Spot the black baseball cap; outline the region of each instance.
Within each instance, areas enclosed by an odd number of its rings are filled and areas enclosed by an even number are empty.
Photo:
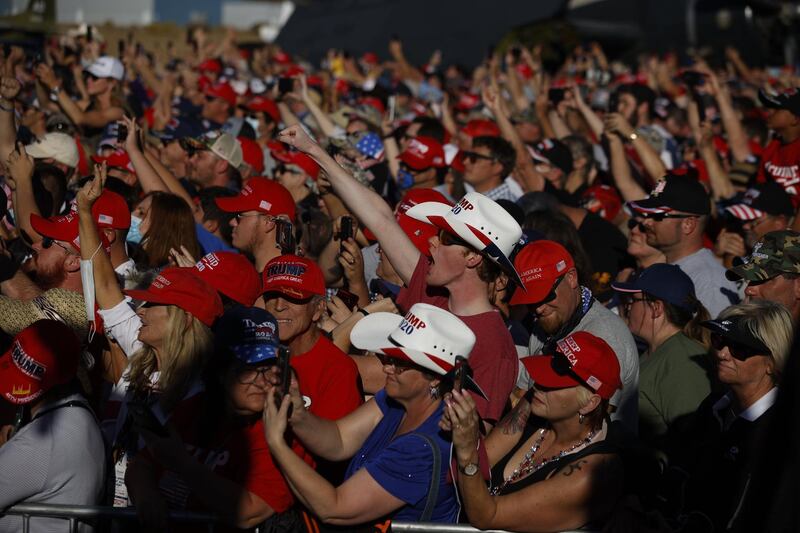
[[[762,354],[771,354],[771,351],[762,340],[757,337],[745,324],[745,317],[741,316],[734,316],[724,319],[711,320],[702,322],[701,326],[725,338],[752,349],[755,352]]]
[[[794,214],[794,208],[790,196],[781,185],[773,181],[769,181],[762,184],[758,184],[746,191],[739,202],[724,208],[735,217],[744,221],[754,220],[764,215],[783,215],[789,217]]]
[[[536,145],[532,152],[533,159],[553,166],[560,169],[566,175],[572,172],[574,163],[571,151],[566,144],[556,139],[548,139],[543,140]]]
[[[710,214],[710,198],[706,190],[700,182],[691,175],[683,174],[669,173],[658,181],[648,197],[643,200],[628,202],[628,206],[637,213],[646,216],[650,214],[666,213],[677,211],[700,216]]]
[[[785,109],[797,116],[800,116],[800,89],[792,87],[784,90],[776,94],[766,92],[763,89],[759,90],[759,100],[765,107],[775,109]]]

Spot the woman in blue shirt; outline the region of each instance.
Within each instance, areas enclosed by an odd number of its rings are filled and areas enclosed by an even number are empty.
[[[319,419],[305,410],[295,383],[291,386],[290,401],[284,399],[278,407],[273,395],[268,395],[264,417],[266,437],[275,460],[280,466],[298,499],[324,522],[337,525],[366,526],[387,520],[455,522],[459,511],[453,485],[447,483],[451,439],[437,426],[443,412],[442,394],[450,390],[457,356],[468,357],[475,341],[474,333],[460,320],[445,310],[425,304],[415,304],[404,317],[388,313],[372,313],[357,324],[350,335],[354,346],[376,352],[384,364],[383,369],[387,376],[385,387],[371,400],[349,415],[337,421]],[[335,488],[294,454],[284,438],[289,404],[294,410],[288,420],[294,433],[311,451],[328,460],[338,461],[351,458],[345,482]]]

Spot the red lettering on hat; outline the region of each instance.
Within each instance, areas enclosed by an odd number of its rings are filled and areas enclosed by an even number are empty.
[[[463,210],[473,210],[474,206],[465,198],[462,198],[451,210],[453,214],[459,214]]]

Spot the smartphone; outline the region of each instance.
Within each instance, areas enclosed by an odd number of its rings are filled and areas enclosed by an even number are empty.
[[[294,87],[294,80],[291,78],[281,77],[278,81],[278,93],[282,96],[293,91]]]
[[[125,46],[125,42],[123,39],[119,39],[118,42],[118,57],[121,58],[124,56]]]
[[[561,102],[564,98],[565,92],[565,88],[551,88],[548,93],[548,97],[550,101],[554,106]]]
[[[335,295],[341,299],[348,309],[352,309],[357,306],[358,302],[358,296],[349,291],[345,289],[340,288]]]
[[[340,246],[340,254],[345,250],[343,243],[348,239],[353,237],[353,222],[352,217],[348,216],[342,216],[339,234]]]
[[[124,144],[125,140],[127,139],[128,133],[128,128],[126,124],[119,123],[117,126],[117,143],[120,145]]]
[[[288,348],[284,346],[281,346],[278,351],[278,366],[280,373],[280,386],[277,392],[280,396],[276,398],[276,405],[279,406],[282,400],[290,391],[292,372],[290,364],[290,352]],[[289,418],[292,413],[292,408],[294,406],[290,403],[287,415]]]
[[[161,437],[165,438],[169,436],[169,433],[164,425],[162,425],[152,411],[149,406],[139,403],[129,403],[128,408],[129,412],[135,426],[146,430]]]
[[[455,361],[455,370],[453,384],[453,390],[457,391],[461,394],[464,384],[465,378],[469,370],[468,364],[466,358],[460,356],[456,356]]]
[[[87,28],[87,42],[91,43],[93,40],[93,27],[92,25],[88,25]]]
[[[296,245],[292,223],[284,219],[278,218],[276,221],[277,240],[276,244],[280,249],[283,254],[294,254],[296,249]]]

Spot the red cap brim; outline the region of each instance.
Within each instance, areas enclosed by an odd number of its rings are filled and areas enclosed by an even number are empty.
[[[549,388],[567,388],[582,385],[582,383],[570,375],[560,375],[553,370],[552,365],[553,356],[535,355],[520,359],[534,382]]]

